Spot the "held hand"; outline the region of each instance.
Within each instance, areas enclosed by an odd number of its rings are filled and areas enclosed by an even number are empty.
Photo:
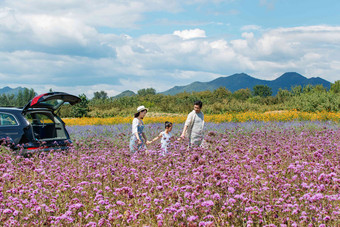
[[[139,138],[138,140],[138,143],[139,145],[143,143],[142,142]]]
[[[152,143],[152,141],[147,141],[146,144],[148,145]]]
[[[185,139],[185,135],[182,134],[178,139],[178,141],[183,140],[181,139]]]

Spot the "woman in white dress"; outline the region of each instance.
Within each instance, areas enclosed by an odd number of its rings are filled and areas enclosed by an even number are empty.
[[[147,139],[145,133],[143,132],[144,126],[143,119],[145,116],[147,112],[147,109],[143,106],[139,106],[137,109],[137,113],[135,113],[134,118],[132,124],[132,132],[130,140],[130,150],[133,154],[134,153],[140,150],[146,149],[145,142],[146,144]]]

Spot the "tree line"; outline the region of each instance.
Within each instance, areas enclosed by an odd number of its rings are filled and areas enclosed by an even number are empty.
[[[1,94],[0,97],[0,106],[9,107],[22,107],[27,104],[30,100],[36,96],[38,94],[32,89],[25,88],[21,90],[19,90],[17,95],[13,94]]]
[[[308,112],[326,111],[331,112],[336,112],[340,111],[340,81],[336,81],[329,90],[321,85],[294,86],[290,90],[284,89],[279,89],[279,92],[273,97],[271,88],[266,85],[257,85],[250,89],[240,89],[234,92],[230,91],[223,86],[213,91],[192,92],[192,93],[185,92],[174,95],[169,95],[157,94],[155,88],[140,89],[136,95],[116,98],[114,97],[109,97],[105,91],[95,92],[93,99],[87,99],[85,95],[81,95],[82,102],[73,107],[69,106],[64,106],[60,112],[63,117],[79,117],[83,116],[96,117],[131,116],[135,111],[137,106],[144,105],[153,112],[186,114],[192,110],[192,106],[195,100],[200,100],[203,102],[204,113],[209,114],[222,114],[228,112],[237,112],[256,111],[261,112],[279,110],[296,110]]]
[[[58,114],[62,117],[81,117],[85,116],[92,117],[103,117],[126,116],[132,115],[135,111],[137,106],[143,105],[150,109],[151,112],[185,114],[192,110],[192,105],[196,99],[203,102],[204,113],[209,114],[222,114],[228,112],[239,112],[254,111],[261,112],[279,110],[290,110],[295,109],[300,111],[313,112],[321,111],[336,112],[340,111],[340,80],[332,84],[329,90],[321,85],[294,86],[290,90],[284,89],[279,89],[278,93],[273,97],[271,88],[266,85],[257,85],[252,88],[241,89],[231,92],[223,86],[213,91],[192,92],[192,93],[185,92],[174,95],[168,95],[158,94],[154,88],[140,89],[136,95],[116,98],[114,97],[109,97],[105,91],[94,92],[94,95],[92,99],[87,98],[85,94],[79,95],[81,102],[73,106],[69,105],[63,105]],[[2,94],[0,97],[0,106],[15,106],[22,107],[37,94],[33,90],[25,88],[23,91],[19,91],[18,95],[10,95]]]

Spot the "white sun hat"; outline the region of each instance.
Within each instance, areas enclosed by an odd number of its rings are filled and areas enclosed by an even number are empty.
[[[143,106],[139,106],[137,109],[137,113],[143,111],[143,110],[147,110],[148,111],[147,107],[146,109],[145,106],[141,105]]]

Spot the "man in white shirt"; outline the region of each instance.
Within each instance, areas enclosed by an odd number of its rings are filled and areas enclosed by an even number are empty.
[[[202,107],[202,102],[198,100],[199,101],[195,101],[194,106],[194,110],[188,114],[188,116],[184,126],[183,131],[180,138],[183,139],[188,136],[189,142],[189,146],[201,146],[204,136],[204,115],[201,111]]]

